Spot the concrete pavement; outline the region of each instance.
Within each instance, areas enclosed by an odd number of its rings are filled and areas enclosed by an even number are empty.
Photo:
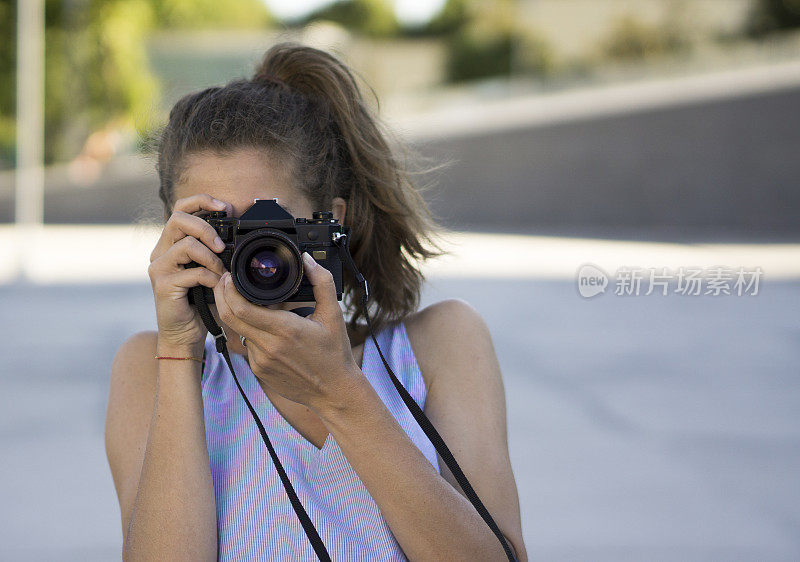
[[[758,296],[624,297],[607,294],[588,300],[578,297],[574,281],[531,278],[488,279],[433,277],[428,283],[423,304],[450,297],[464,298],[478,309],[491,328],[504,376],[508,409],[510,451],[520,495],[526,544],[532,560],[604,561],[635,560],[795,560],[800,558],[800,374],[800,280],[764,280]],[[152,296],[147,283],[52,285],[0,284],[0,302],[4,320],[0,332],[5,351],[0,373],[0,560],[108,560],[118,558],[121,536],[117,503],[103,449],[103,428],[109,367],[117,346],[132,332],[154,327]]]

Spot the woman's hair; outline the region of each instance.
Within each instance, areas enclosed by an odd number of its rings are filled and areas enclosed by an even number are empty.
[[[174,204],[174,189],[181,176],[187,154],[207,152],[229,154],[239,148],[262,147],[273,161],[289,168],[293,187],[308,198],[315,210],[331,209],[333,197],[341,197],[348,202],[344,224],[351,227],[350,251],[357,267],[370,284],[370,313],[376,331],[390,321],[400,319],[417,309],[423,277],[418,262],[444,253],[434,239],[442,232],[411,179],[412,173],[400,164],[379,127],[379,122],[366,105],[353,75],[345,64],[329,53],[293,42],[284,42],[269,48],[251,79],[237,80],[185,96],[175,104],[158,143],[159,194],[167,218]],[[355,329],[363,315],[360,305],[360,289],[351,273],[345,267],[343,300],[351,327]]]

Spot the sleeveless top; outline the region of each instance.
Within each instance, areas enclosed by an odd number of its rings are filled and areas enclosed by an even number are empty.
[[[209,334],[205,343],[205,362],[201,382],[207,443],[215,495],[218,531],[218,560],[316,561],[317,557],[288,498],[268,451],[221,355],[216,352],[213,338]],[[407,561],[378,507],[330,433],[321,450],[301,435],[277,410],[259,385],[244,356],[231,353],[232,363],[244,391],[260,419],[295,491],[334,561]],[[412,416],[393,384],[369,335],[364,344],[362,371],[385,405],[418,448],[440,473],[436,450]],[[424,408],[427,389],[402,322],[393,322],[375,335],[379,345],[396,376],[420,407]]]

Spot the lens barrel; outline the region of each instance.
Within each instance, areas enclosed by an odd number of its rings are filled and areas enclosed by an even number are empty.
[[[235,286],[243,296],[252,302],[263,305],[283,302],[297,292],[303,277],[303,268],[301,255],[299,249],[293,240],[280,230],[266,228],[252,231],[237,241],[235,250],[231,259],[230,269]]]

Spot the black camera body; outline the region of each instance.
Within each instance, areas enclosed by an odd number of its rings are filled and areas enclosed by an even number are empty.
[[[342,264],[339,253],[339,248],[334,241],[343,234],[349,234],[349,228],[341,226],[331,212],[315,211],[311,218],[295,218],[273,199],[256,200],[239,218],[228,217],[225,212],[210,212],[200,216],[215,229],[225,245],[225,249],[217,254],[231,275],[233,283],[242,296],[253,303],[263,305],[285,302],[314,301],[313,288],[303,272],[302,252],[308,252],[317,263],[330,271],[334,280],[338,300],[342,299]],[[210,288],[202,287],[207,303],[214,303],[214,294]],[[185,267],[198,267],[197,262],[192,262]]]

